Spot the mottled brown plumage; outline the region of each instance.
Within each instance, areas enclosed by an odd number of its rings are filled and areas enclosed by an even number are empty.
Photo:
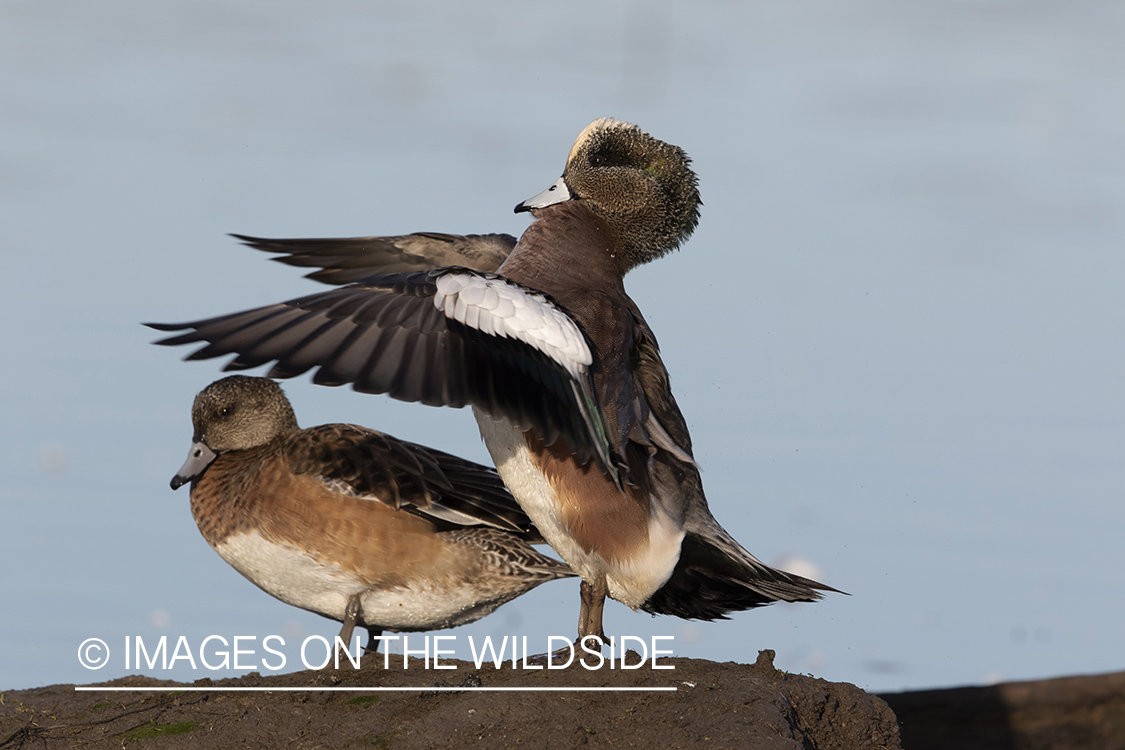
[[[345,641],[356,623],[377,634],[382,629],[405,631],[444,628],[471,622],[543,582],[573,575],[566,566],[535,551],[528,543],[541,540],[537,532],[491,469],[354,425],[333,424],[301,430],[281,389],[268,379],[233,376],[213,383],[197,397],[192,411],[196,439],[187,463],[173,481],[174,488],[190,480],[192,513],[206,541],[246,577],[280,600],[344,622]]]

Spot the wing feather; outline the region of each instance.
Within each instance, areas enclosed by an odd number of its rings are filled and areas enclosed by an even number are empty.
[[[535,429],[547,445],[562,435],[581,461],[593,460],[617,479],[612,445],[594,399],[590,345],[582,331],[562,308],[545,295],[498,276],[460,267],[425,272],[371,277],[358,284],[234,314],[180,324],[152,324],[158,330],[181,333],[155,342],[162,345],[206,344],[187,358],[202,359],[234,354],[226,369],[246,369],[274,362],[270,377],[289,378],[316,367],[313,382],[333,386],[350,384],[360,392],[384,393],[401,400],[457,407],[470,404],[525,429]]]

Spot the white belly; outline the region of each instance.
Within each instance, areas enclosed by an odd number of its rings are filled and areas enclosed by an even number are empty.
[[[505,419],[496,420],[474,408],[481,435],[501,477],[516,500],[554,550],[587,582],[605,575],[610,597],[634,609],[638,608],[669,579],[678,561],[684,530],[664,513],[657,512],[650,516],[647,547],[627,560],[608,560],[594,549],[588,550],[579,545],[567,528],[559,511],[560,501],[554,489],[539,468],[528,447],[522,432]]]
[[[230,536],[215,548],[220,556],[252,582],[274,597],[286,603],[343,622],[349,597],[360,593],[361,623],[395,631],[413,631],[445,628],[476,621],[511,597],[480,601],[477,593],[467,586],[435,588],[420,580],[410,581],[407,585],[374,589],[348,572],[320,560],[294,545],[267,540],[254,530]]]

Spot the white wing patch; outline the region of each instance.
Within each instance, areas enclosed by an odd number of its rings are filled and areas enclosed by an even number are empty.
[[[516,339],[540,351],[567,369],[573,378],[580,379],[592,361],[592,355],[583,334],[572,320],[542,295],[527,291],[502,279],[491,279],[469,274],[449,273],[436,278],[437,293],[434,298],[434,305],[449,318],[492,336]]]

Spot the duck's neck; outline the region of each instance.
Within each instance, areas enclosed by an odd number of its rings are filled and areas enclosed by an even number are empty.
[[[530,225],[498,272],[514,281],[558,297],[573,289],[621,289],[623,276],[627,269],[619,240],[608,224],[581,203],[573,201],[554,205],[535,211],[535,221]]]

